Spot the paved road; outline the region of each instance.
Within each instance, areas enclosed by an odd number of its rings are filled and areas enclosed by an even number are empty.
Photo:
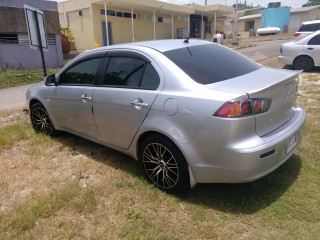
[[[26,106],[26,94],[25,94],[27,90],[33,84],[28,84],[30,85],[25,85],[16,87],[1,89],[0,90],[0,110],[6,110],[22,108]]]
[[[291,40],[274,40],[270,41],[266,41],[256,42],[250,43],[257,46],[239,49],[237,50],[238,52],[243,54],[255,61],[258,61],[278,56],[280,52],[280,47],[282,43],[290,41]]]
[[[289,40],[275,40],[271,41],[267,41],[257,42],[252,43],[257,46],[239,49],[237,51],[256,61],[258,61],[269,58],[273,57],[278,56],[281,43],[288,41]],[[25,95],[26,91],[31,85],[26,85],[24,86],[16,87],[4,89],[0,89],[0,110],[4,110],[15,109],[24,107],[26,103],[25,99]]]

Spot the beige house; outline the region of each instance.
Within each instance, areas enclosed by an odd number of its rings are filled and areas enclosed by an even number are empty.
[[[294,33],[300,27],[302,22],[314,20],[319,20],[320,18],[320,6],[310,6],[312,7],[292,8],[290,10],[290,18],[289,22],[288,31],[290,33]],[[260,13],[257,13],[253,14],[249,14],[239,17],[238,24],[238,32],[243,35],[248,34],[251,28],[252,29],[256,30],[261,27],[260,26],[261,20],[261,15]]]
[[[195,4],[185,5],[180,5],[154,0],[68,0],[58,3],[59,18],[61,27],[68,27],[75,38],[75,45],[77,49],[90,49],[96,46],[101,46],[129,42],[149,40],[175,38],[185,38],[189,36],[205,39],[211,39],[213,34],[217,32],[225,33],[228,29],[227,21],[228,17],[234,14],[234,8],[222,5],[212,5],[204,6]]]

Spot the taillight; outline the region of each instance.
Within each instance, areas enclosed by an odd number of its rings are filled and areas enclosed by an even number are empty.
[[[271,107],[271,103],[272,103],[271,99],[252,99],[253,104],[254,108],[253,107],[254,111],[254,114],[259,114],[267,112],[270,108]]]
[[[249,116],[247,115],[259,114],[267,112],[270,108],[272,103],[271,99],[250,99],[246,100],[232,100],[225,103],[214,115],[214,116],[227,118],[235,118]]]
[[[293,35],[296,36],[300,36],[301,34],[302,33],[297,33],[297,32]]]

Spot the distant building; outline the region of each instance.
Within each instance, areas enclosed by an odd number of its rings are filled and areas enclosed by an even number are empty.
[[[154,0],[118,0],[114,1],[92,0],[66,0],[58,3],[60,26],[69,28],[75,39],[75,47],[79,50],[86,49],[90,49],[96,46],[101,46],[122,43],[157,39],[186,38],[189,34],[193,37],[205,39],[211,39],[215,31],[224,33],[228,31],[227,20],[228,16],[234,14],[234,8],[218,4],[205,6],[196,4],[180,5]]]
[[[320,20],[320,6],[312,6],[310,7],[294,8],[284,7],[268,8],[261,11],[263,12],[250,15],[244,15],[239,17],[238,24],[238,32],[243,34],[247,33],[251,30],[256,30],[261,27],[264,27],[268,25],[276,25],[271,27],[281,27],[282,32],[286,32],[293,33],[300,27],[302,22],[313,20]]]
[[[12,68],[16,69],[33,68],[42,68],[41,56],[39,50],[30,49],[27,26],[24,9],[24,4],[42,10],[44,13],[48,43],[48,48],[44,52],[45,59],[47,68],[54,68],[63,66],[63,57],[62,52],[59,19],[57,3],[53,1],[35,0],[0,0],[0,69]]]
[[[290,17],[290,8],[288,7],[279,7],[276,5],[277,7],[263,9],[261,13],[261,18],[260,27],[264,28],[267,27],[276,27],[280,28],[280,32],[284,33],[288,32],[288,29]]]

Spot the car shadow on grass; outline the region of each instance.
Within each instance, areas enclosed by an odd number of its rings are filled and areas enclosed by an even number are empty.
[[[143,172],[138,163],[134,159],[127,155],[112,149],[85,139],[65,132],[58,132],[57,136],[55,136],[55,139],[71,150],[71,155],[77,155],[79,154],[88,157],[94,161],[102,163],[107,165],[115,169],[120,169],[134,176],[134,177],[143,178]]]
[[[261,179],[251,183],[231,184],[199,184],[193,189],[181,194],[174,196],[181,201],[233,214],[251,214],[269,206],[285,193],[295,182],[299,175],[301,167],[301,160],[299,156],[294,154],[289,160],[273,172]],[[65,146],[70,148],[74,154],[81,154],[91,158],[93,160],[107,165],[112,168],[119,169],[128,173],[134,177],[142,181],[146,181],[143,171],[139,163],[128,156],[117,151],[67,133],[61,133],[55,138]],[[161,191],[155,188],[154,191]]]
[[[320,73],[320,67],[314,67],[309,71],[303,73]],[[295,70],[295,68],[291,65],[284,65],[282,68],[282,69]]]
[[[184,201],[225,212],[236,214],[240,213],[245,214],[251,214],[269,206],[284,194],[295,182],[299,175],[301,167],[301,160],[299,156],[294,154],[290,159],[272,173],[254,182],[237,184],[200,184],[196,186],[196,188],[191,191],[181,195],[179,198]]]

